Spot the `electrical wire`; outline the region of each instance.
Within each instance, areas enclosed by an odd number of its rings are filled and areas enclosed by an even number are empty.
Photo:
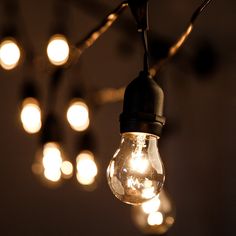
[[[149,71],[149,72],[153,78],[154,77],[164,64],[168,61],[176,54],[186,41],[191,33],[193,29],[193,26],[198,17],[212,0],[205,0],[194,12],[191,17],[190,22],[187,28],[184,32],[172,46],[170,47],[166,58],[163,59],[158,62],[153,66],[151,68]]]
[[[76,58],[77,58],[82,54],[84,50],[88,48],[94,44],[102,34],[106,32],[118,18],[122,13],[128,6],[128,5],[127,1],[124,1],[116,8],[110,13],[106,16],[104,20],[94,29],[83,39],[80,41],[75,45],[76,50]]]
[[[191,17],[190,22],[186,30],[178,39],[175,44],[173,44],[170,48],[168,52],[167,57],[160,61],[156,64],[150,68],[149,72],[152,77],[156,77],[155,76],[162,66],[172,58],[178,51],[185,42],[189,36],[192,31],[193,27],[194,24],[198,17],[212,0],[206,0],[195,10]],[[123,87],[116,89],[110,89],[112,88],[102,90],[97,93],[95,97],[97,102],[101,104],[116,102],[123,100],[123,99],[125,88]],[[144,41],[145,47],[145,51],[147,51],[148,53],[146,41],[145,43]],[[147,40],[144,37],[143,40]]]

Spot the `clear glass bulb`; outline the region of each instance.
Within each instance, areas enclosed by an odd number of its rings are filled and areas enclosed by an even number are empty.
[[[34,98],[29,97],[25,99],[24,100],[22,103],[22,107],[20,116],[23,127],[26,132],[31,134],[39,132],[39,129],[40,131],[42,125],[41,118],[41,110],[39,104],[39,102]]]
[[[175,209],[169,197],[165,191],[161,190],[160,194],[159,194],[154,198],[146,202],[145,202],[140,206],[134,206],[132,209],[132,218],[135,224],[143,233],[148,234],[163,234],[167,232],[168,230],[173,224],[175,220]]]
[[[84,101],[80,99],[75,99],[74,101],[73,99],[69,106],[67,112],[67,119],[72,129],[73,129],[76,131],[83,131],[87,129],[89,125],[90,122],[89,117],[89,111],[88,107]]]
[[[19,61],[21,54],[20,49],[15,40],[11,38],[8,38],[3,41],[2,42],[0,46],[0,63],[2,67],[6,70],[10,70],[16,67]]]
[[[47,54],[50,61],[53,65],[59,66],[64,64],[68,61],[70,49],[66,38],[64,35],[56,34],[57,35],[53,35],[50,39],[47,48]]]
[[[158,150],[157,143],[158,137],[154,135],[143,133],[124,133],[122,136],[121,143],[119,148],[114,155],[108,167],[107,172],[107,176],[109,185],[112,191],[117,198],[126,203],[134,205],[139,205],[148,200],[156,196],[160,191],[163,185],[164,181],[164,170],[160,156]]]

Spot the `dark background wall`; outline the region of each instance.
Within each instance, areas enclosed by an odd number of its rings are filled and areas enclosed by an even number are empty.
[[[168,190],[173,199],[177,209],[176,223],[169,233],[170,236],[187,236],[235,235],[234,226],[236,215],[235,166],[236,144],[235,140],[236,124],[236,98],[235,55],[236,47],[235,16],[236,2],[232,0],[226,1],[214,1],[199,19],[190,38],[178,56],[165,67],[159,80],[165,92],[165,113],[167,124],[161,142],[160,150],[166,169]],[[122,103],[108,104],[94,110],[91,124],[95,134],[98,147],[97,158],[99,165],[99,186],[94,192],[83,191],[74,178],[55,190],[44,187],[33,174],[31,168],[38,145],[38,137],[27,135],[20,126],[18,105],[20,89],[26,74],[31,74],[41,87],[45,103],[49,75],[39,65],[33,72],[21,66],[13,71],[0,70],[0,169],[0,235],[56,235],[60,236],[73,235],[109,235],[118,236],[123,235],[136,236],[141,235],[132,222],[130,214],[130,207],[115,199],[108,188],[105,173],[108,163],[120,142],[118,116],[122,108]],[[68,70],[60,87],[59,96],[56,106],[57,113],[64,125],[64,137],[65,149],[72,160],[75,155],[73,141],[76,135],[67,125],[65,114],[69,89],[83,81],[89,91],[110,87],[118,88],[127,84],[138,74],[142,61],[142,49],[135,31],[135,25],[128,10],[121,18],[94,46],[84,53],[78,65]],[[26,30],[36,55],[46,60],[45,47],[52,25],[55,20],[54,9],[55,1],[38,1],[20,0],[19,4],[20,20],[15,19],[20,35],[24,41]],[[201,1],[197,0],[150,0],[150,22],[153,38],[162,38],[172,42],[184,29],[193,11]],[[69,15],[65,19],[70,40],[74,44],[87,33],[112,9],[121,1],[96,0],[70,0],[68,4]],[[207,58],[211,62],[208,70],[200,70],[195,67]],[[6,23],[6,17],[1,13],[0,24],[2,28]],[[22,20],[26,23],[23,29]],[[197,59],[202,47],[203,51]]]

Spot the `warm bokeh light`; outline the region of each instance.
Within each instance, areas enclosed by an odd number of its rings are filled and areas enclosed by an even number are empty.
[[[57,35],[53,35],[50,39],[47,48],[47,54],[50,62],[54,65],[59,66],[64,64],[68,61],[70,49],[66,38],[65,36],[59,34],[55,34]]]
[[[92,153],[88,151],[83,151],[77,156],[76,161],[77,173],[76,175],[78,182],[82,184],[83,185],[89,185],[93,183],[94,183],[98,170],[97,171],[97,166],[94,160],[94,157]]]
[[[40,130],[42,125],[41,118],[41,110],[39,104],[39,102],[34,98],[25,98],[22,104],[21,112],[20,116],[23,127],[25,131],[31,134],[36,133]]]
[[[64,178],[70,178],[72,176],[73,172],[73,166],[71,162],[69,161],[63,161],[61,167],[61,171],[63,175]]]
[[[47,179],[54,182],[59,181],[61,177],[61,176],[62,157],[59,144],[52,142],[48,142],[50,143],[46,143],[43,148],[43,157],[42,161],[44,169],[44,174]]]
[[[146,214],[148,214],[152,212],[158,211],[158,210],[160,206],[160,200],[158,196],[148,201],[143,203],[141,206],[143,210]]]
[[[84,101],[80,100],[75,100],[71,102],[69,107],[67,111],[67,119],[72,129],[76,130],[77,131],[83,131],[87,129],[89,125],[89,111],[88,107]]]
[[[61,177],[61,173],[60,169],[59,171],[55,169],[55,170],[50,169],[46,169],[45,168],[44,173],[45,178],[53,182],[56,182],[60,180]]]
[[[7,70],[10,70],[16,67],[19,61],[21,54],[20,49],[15,40],[10,38],[2,41],[0,45],[0,63],[3,68]]]
[[[163,217],[162,213],[157,211],[158,212],[151,212],[148,216],[147,220],[149,225],[152,226],[157,225],[161,225],[163,222]]]
[[[133,207],[132,210],[132,217],[136,226],[145,234],[163,234],[167,232],[168,230],[173,224],[175,220],[174,218],[175,216],[175,210],[168,196],[164,190],[162,190],[157,196],[150,200],[146,202],[142,203],[142,205],[141,206]]]

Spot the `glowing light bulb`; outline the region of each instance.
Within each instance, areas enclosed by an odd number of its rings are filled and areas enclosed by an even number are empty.
[[[152,226],[157,225],[161,225],[163,222],[163,216],[161,212],[152,212],[148,215],[148,219],[147,220],[149,225]]]
[[[160,206],[160,201],[159,196],[156,197],[148,201],[143,203],[141,206],[143,211],[147,214],[151,213],[152,212],[158,211],[158,210]]]
[[[50,39],[47,48],[47,54],[50,61],[53,65],[59,66],[64,64],[68,61],[70,48],[69,47],[66,37],[62,35],[58,34],[55,34],[57,35],[53,35]]]
[[[132,217],[134,222],[141,231],[146,234],[162,234],[166,233],[168,229],[172,226],[174,222],[175,212],[174,208],[168,196],[164,190],[162,190],[159,195],[158,195],[154,198],[146,202],[145,202],[140,206],[134,206],[132,209]]]
[[[41,110],[39,104],[39,102],[34,98],[29,97],[29,98],[24,99],[23,103],[22,104],[22,108],[20,116],[23,127],[25,131],[31,134],[36,133],[40,130],[42,125],[41,120]]]
[[[77,172],[76,176],[79,183],[83,185],[90,185],[94,183],[95,179],[96,176],[98,172],[96,163],[95,163],[93,154],[89,151],[83,151],[77,156],[76,161]]]
[[[164,171],[163,167],[158,150],[157,145],[157,136],[149,134],[143,133],[124,133],[122,136],[121,143],[119,148],[114,155],[108,167],[107,172],[107,176],[109,185],[112,191],[117,198],[126,203],[134,205],[138,205],[156,196],[160,191],[164,182]]]
[[[89,125],[90,121],[89,120],[89,112],[88,107],[84,101],[82,100],[77,100],[77,99],[72,101],[67,111],[67,119],[72,129],[73,129],[77,131],[83,131],[87,129]]]
[[[61,172],[58,170],[46,169],[45,168],[44,173],[45,178],[53,182],[56,182],[60,180],[61,176]]]
[[[64,178],[70,178],[72,176],[73,172],[73,166],[71,162],[69,161],[63,161],[61,167],[61,171],[63,175]]]
[[[45,185],[49,187],[57,187],[62,183],[63,183],[62,179],[69,179],[73,174],[73,166],[71,162],[67,160],[65,160],[65,156],[63,151],[59,143],[55,142],[46,142],[40,150],[36,153],[36,157],[34,162],[32,165],[32,171],[35,175],[39,177],[40,181],[41,182]]]
[[[6,38],[0,45],[0,63],[3,68],[7,70],[10,70],[16,67],[19,61],[21,54],[20,49],[15,40],[10,38]]]
[[[62,155],[60,150],[60,146],[57,143],[51,142],[47,143],[46,143],[43,148],[43,156],[42,161],[44,169],[44,174],[45,178],[51,181],[55,182],[59,181],[61,177],[61,173],[62,159]]]

